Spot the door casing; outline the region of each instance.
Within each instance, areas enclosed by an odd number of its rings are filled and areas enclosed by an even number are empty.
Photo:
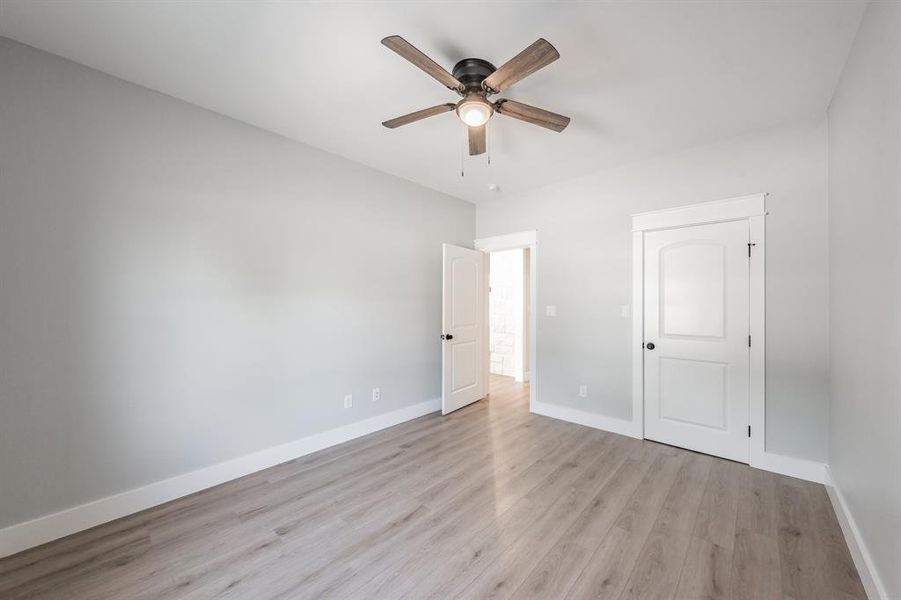
[[[751,429],[749,444],[749,461],[751,466],[767,468],[765,420],[765,207],[767,193],[752,195],[632,215],[633,294],[632,299],[632,402],[632,420],[639,437],[644,438],[644,255],[644,233],[650,231],[741,220],[749,223],[751,244],[749,309],[751,338],[749,380],[749,421]]]

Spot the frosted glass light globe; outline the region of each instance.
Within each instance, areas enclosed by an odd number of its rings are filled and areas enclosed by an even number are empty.
[[[457,109],[458,116],[467,126],[474,127],[482,126],[489,120],[493,113],[493,109],[487,101],[480,99],[463,100],[459,105]]]

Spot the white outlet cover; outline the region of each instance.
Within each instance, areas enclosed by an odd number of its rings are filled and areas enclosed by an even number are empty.
[[[587,385],[580,385],[579,388],[579,396],[583,398],[587,397]]]
[[[547,305],[546,308],[546,316],[551,317],[556,317],[557,315],[557,309],[556,305]]]
[[[380,399],[380,388],[377,387],[372,389],[372,400],[373,402],[381,400]]]
[[[621,305],[621,317],[626,318],[630,317],[631,315],[631,306],[629,305]]]
[[[344,398],[344,408],[351,408],[353,404],[353,399],[352,395],[345,395]]]

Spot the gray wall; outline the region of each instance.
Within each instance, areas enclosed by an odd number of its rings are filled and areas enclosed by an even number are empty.
[[[441,242],[471,244],[474,237],[474,206],[1,38],[0,39],[0,487],[0,527],[8,525],[391,410],[440,396]],[[376,404],[369,400],[371,387],[380,386],[383,398]],[[342,408],[343,394],[354,393],[354,408]]]
[[[631,213],[769,191],[767,226],[767,449],[795,457],[817,460],[826,459],[828,314],[826,127],[823,119],[710,146],[706,146],[557,184],[536,191],[497,199],[478,206],[477,233],[481,237],[532,229],[538,230],[538,361],[536,365],[539,400],[626,419],[631,418],[631,319],[621,317],[621,306],[631,304]],[[545,305],[558,305],[556,318],[545,317]],[[579,383],[589,385],[589,398],[578,398]]]
[[[901,598],[901,261],[899,257],[901,184],[901,3],[872,3],[867,10],[829,110],[829,210],[830,250],[831,405],[829,460],[836,486],[841,490],[890,598]]]

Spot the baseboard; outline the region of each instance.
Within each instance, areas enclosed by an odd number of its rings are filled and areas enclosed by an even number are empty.
[[[531,412],[537,414],[574,423],[635,438],[642,439],[642,433],[631,420],[626,420],[563,406],[535,401],[531,405]]]
[[[356,422],[187,473],[5,528],[0,530],[0,558],[11,555],[48,542],[152,507],[252,473],[419,417],[440,410],[441,399],[435,399]]]
[[[531,410],[533,413],[635,438],[644,439],[641,425],[630,420],[620,419],[559,405],[533,401]],[[818,483],[825,483],[825,465],[821,463],[772,453],[764,453],[760,456],[751,458],[751,466],[757,468]]]
[[[872,558],[862,537],[842,492],[833,478],[830,468],[825,466],[825,486],[855,565],[868,597],[871,600],[888,600],[888,595],[875,567]]]
[[[821,484],[825,483],[825,464],[819,462],[767,452],[765,452],[757,456],[751,455],[750,466],[760,469]]]

